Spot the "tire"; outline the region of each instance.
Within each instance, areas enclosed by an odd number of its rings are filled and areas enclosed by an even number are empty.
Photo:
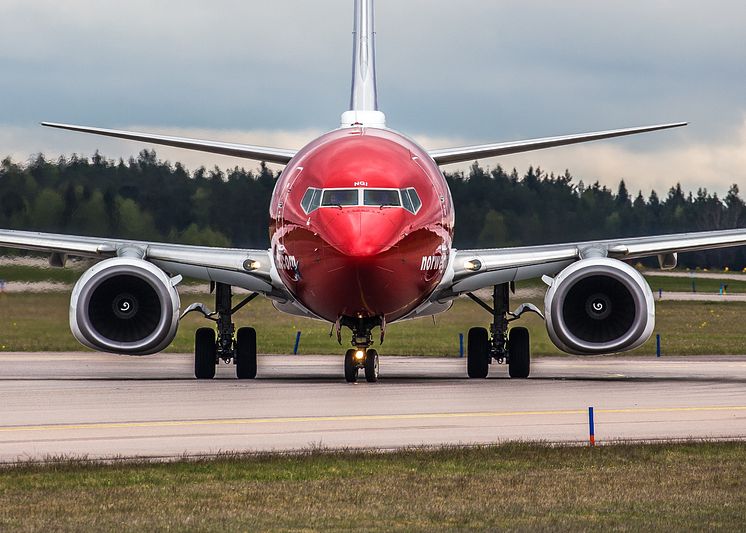
[[[358,369],[357,364],[354,357],[356,350],[351,349],[346,352],[344,362],[344,366],[345,378],[348,383],[353,383],[357,382],[358,374]]]
[[[195,334],[195,349],[194,374],[197,379],[214,379],[216,371],[216,336],[215,331],[211,328],[199,328]]]
[[[379,355],[375,349],[369,349],[366,354],[364,366],[365,374],[366,381],[372,383],[378,381],[379,377]]]
[[[509,368],[509,374],[511,378],[522,379],[528,378],[530,371],[530,342],[529,333],[527,329],[523,327],[515,327],[510,330],[508,342],[509,360],[508,366]]]
[[[256,333],[255,328],[245,327],[238,329],[236,336],[236,345],[235,360],[236,374],[238,379],[255,379],[257,374],[257,352]]]
[[[471,328],[468,333],[467,356],[467,371],[469,378],[476,379],[483,379],[487,377],[489,370],[489,337],[486,328]]]

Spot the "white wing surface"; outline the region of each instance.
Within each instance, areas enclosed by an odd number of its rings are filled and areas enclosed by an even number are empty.
[[[111,129],[43,122],[43,126],[99,135],[181,148],[274,163],[285,165],[290,161],[295,154],[295,150],[284,149],[197,139]]]
[[[447,281],[431,299],[443,301],[464,293],[503,283],[541,277],[545,275],[553,276],[575,261],[590,257],[609,257],[625,261],[647,257],[658,256],[662,266],[669,267],[675,266],[677,253],[715,249],[746,245],[746,229],[729,230],[674,234],[646,237],[628,238],[550,245],[489,249],[457,250],[452,261],[452,270]]]
[[[270,255],[267,250],[259,250],[220,248],[90,237],[8,230],[0,230],[0,247],[41,251],[66,256],[90,257],[103,259],[131,254],[153,263],[172,275],[182,275],[202,280],[224,283],[240,287],[284,301],[289,297],[282,285],[273,273]]]
[[[675,123],[587,133],[508,142],[435,150],[429,151],[430,156],[440,165],[469,162],[479,159],[518,153],[612,138],[685,126],[686,122]]]

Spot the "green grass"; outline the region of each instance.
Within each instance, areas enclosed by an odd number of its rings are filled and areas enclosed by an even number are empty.
[[[0,265],[0,279],[7,281],[30,282],[36,282],[49,281],[70,284],[75,283],[84,270],[77,268],[43,268],[34,266],[18,265]]]
[[[674,302],[664,300],[657,303],[657,332],[662,335],[664,355],[720,354],[746,354],[746,326],[742,318],[746,315],[746,302]],[[0,294],[0,351],[70,351],[83,349],[70,335],[68,323],[69,293],[28,293]],[[429,318],[392,324],[387,329],[386,342],[380,350],[383,355],[425,355],[458,356],[458,335],[475,326],[489,326],[490,316],[468,299],[458,299],[452,310],[433,319]],[[260,297],[236,315],[237,325],[253,325],[258,330],[258,348],[261,353],[278,354],[292,353],[296,331],[302,331],[300,354],[342,354],[349,344],[349,331],[343,332],[343,346],[339,346],[335,339],[329,337],[330,324],[286,315],[273,309],[270,302]],[[549,339],[543,322],[537,315],[525,315],[517,324],[527,326],[531,332],[533,353],[538,354],[560,354]],[[193,348],[193,335],[196,328],[212,324],[193,313],[181,323],[177,337],[168,352],[190,352]],[[182,299],[182,307],[201,299],[212,307],[212,296],[188,295]],[[655,353],[655,338],[633,353],[649,355]],[[541,301],[533,301],[542,308]]]
[[[22,265],[0,265],[0,280],[32,283],[47,281],[69,284],[74,284],[83,272],[85,264],[75,265],[71,268],[44,268]],[[665,276],[647,276],[646,278],[652,290],[656,293],[660,288],[665,292],[692,292],[692,280],[688,278]],[[696,278],[696,291],[702,293],[718,293],[721,285],[727,284],[727,293],[746,293],[746,275],[743,281]],[[540,289],[544,290],[545,286],[541,280],[528,280],[517,283],[517,288]],[[189,284],[206,283],[198,280],[185,279],[183,283]]]
[[[746,276],[744,276],[744,281],[739,280],[723,279],[725,280],[702,278],[695,278],[696,292],[701,293],[718,293],[722,284],[727,285],[727,293],[746,293]],[[656,292],[661,288],[664,292],[681,292],[692,293],[692,279],[680,277],[658,276],[648,276],[646,279],[652,290]]]
[[[702,443],[698,444],[612,445],[593,448],[514,444],[490,447],[413,450],[384,454],[365,452],[311,453],[294,456],[235,457],[166,464],[118,464],[103,466],[71,462],[44,466],[17,466],[0,470],[0,530],[45,531],[255,531],[320,530],[417,531],[479,529],[544,530],[620,530],[641,531],[741,530],[746,522],[746,446],[742,443]]]

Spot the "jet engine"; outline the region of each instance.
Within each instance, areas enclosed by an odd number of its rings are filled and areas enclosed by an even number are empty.
[[[546,325],[549,336],[556,346],[566,352],[579,355],[589,355],[611,353],[631,350],[638,347],[648,340],[654,328],[655,318],[654,298],[649,286],[641,274],[628,264],[609,258],[590,258],[576,262],[559,273],[552,283],[545,296]]]
[[[147,355],[161,351],[170,344],[176,335],[179,317],[180,299],[172,281],[166,273],[147,261],[140,259],[119,257],[102,261],[86,271],[76,284],[72,292],[70,308],[70,324],[73,335],[82,344],[95,350],[132,355]]]

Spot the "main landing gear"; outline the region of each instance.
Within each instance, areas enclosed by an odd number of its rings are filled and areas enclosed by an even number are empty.
[[[372,328],[381,326],[381,344],[383,343],[385,328],[385,322],[381,319],[370,319],[342,317],[336,324],[338,340],[341,345],[341,327],[346,326],[352,329],[353,335],[352,344],[354,348],[347,350],[344,360],[344,372],[346,381],[350,383],[357,382],[360,369],[364,370],[366,382],[377,382],[379,377],[379,358],[378,351],[369,347],[373,344],[372,335]]]
[[[195,338],[195,347],[194,372],[197,379],[214,379],[218,362],[222,359],[226,364],[232,361],[235,366],[237,379],[255,379],[257,372],[257,357],[256,332],[254,328],[246,327],[239,328],[237,332],[231,316],[259,295],[254,292],[233,308],[231,285],[217,283],[215,287],[216,297],[216,312],[211,312],[202,304],[194,304],[187,309],[182,317],[188,313],[194,311],[200,312],[207,318],[216,322],[217,328],[201,328],[196,331]]]
[[[509,293],[511,289],[510,283],[493,286],[493,306],[491,307],[472,293],[466,293],[469,297],[486,310],[494,317],[489,331],[485,328],[476,327],[469,329],[467,343],[467,373],[470,378],[486,378],[489,371],[489,366],[494,359],[498,364],[507,363],[510,378],[525,379],[530,375],[530,342],[528,330],[523,327],[513,327],[508,329],[509,323],[517,319],[526,312],[534,312],[543,317],[542,313],[534,306],[530,304],[523,304],[514,312],[509,312]]]

